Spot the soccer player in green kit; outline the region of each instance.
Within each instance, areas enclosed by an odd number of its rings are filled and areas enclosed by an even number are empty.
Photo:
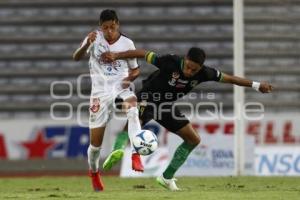
[[[241,86],[252,88],[263,93],[268,93],[272,91],[273,86],[265,82],[257,82],[243,78],[226,74],[204,64],[206,56],[203,50],[196,47],[191,47],[185,57],[169,54],[160,56],[153,52],[140,49],[117,53],[109,52],[102,54],[102,59],[107,62],[111,62],[119,59],[136,58],[145,58],[147,62],[156,66],[158,70],[152,73],[143,83],[142,89],[137,94],[139,105],[139,116],[142,126],[152,119],[156,120],[160,124],[171,132],[175,133],[183,139],[183,143],[177,148],[170,163],[167,167],[163,174],[156,179],[159,184],[172,191],[179,190],[175,182],[174,175],[180,167],[184,163],[188,156],[200,142],[200,137],[187,118],[175,107],[174,115],[170,112],[162,112],[153,109],[159,108],[162,103],[171,102],[163,105],[163,110],[172,110],[173,102],[190,92],[194,87],[203,82],[210,81],[214,81],[222,83],[229,83]],[[113,151],[106,160],[103,165],[104,170],[108,170],[122,158],[125,146],[127,143],[126,133],[122,132],[117,139]]]

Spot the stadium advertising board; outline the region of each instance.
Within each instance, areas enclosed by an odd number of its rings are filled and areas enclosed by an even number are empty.
[[[86,154],[89,143],[89,128],[85,127],[81,127],[77,125],[76,120],[55,121],[50,119],[45,119],[41,120],[29,120],[0,121],[0,159],[22,160],[25,159],[42,159],[65,158],[79,158],[86,157]],[[120,122],[119,127],[114,125],[109,124],[108,127],[109,133],[105,134],[104,142],[102,146],[103,148],[102,155],[106,156],[110,153],[114,139],[116,134],[124,124]]]
[[[190,155],[186,161],[176,174],[176,176],[220,176],[234,175],[234,153],[233,143],[234,139],[232,135],[226,135],[218,134],[213,136],[205,134],[202,137],[202,144],[197,147]],[[122,163],[121,172],[121,177],[141,177],[158,176],[164,171],[168,164],[178,145],[182,142],[180,138],[173,134],[168,134],[168,143],[167,147],[159,148],[156,152],[149,156],[142,156],[145,169],[145,173],[138,173],[131,170],[131,150],[128,148],[125,153],[125,158]],[[246,139],[246,172],[249,176],[254,174],[254,136],[247,136]]]
[[[263,120],[256,120],[246,121],[245,126],[245,133],[248,135],[253,135],[255,138],[255,143],[258,144],[274,145],[283,144],[293,145],[300,144],[300,125],[297,119],[300,119],[299,113],[265,113]],[[197,119],[193,119],[192,122],[194,122],[194,126],[200,133],[204,133],[212,135],[219,133],[227,135],[233,135],[234,125],[231,120],[225,120],[221,118],[216,120],[204,121],[197,121]],[[230,112],[227,116],[231,116]]]
[[[227,135],[219,134],[212,136],[213,135],[202,134],[202,142],[190,155],[182,166],[177,173],[177,176],[221,176],[234,175],[234,139],[233,135]],[[254,173],[254,142],[254,136],[247,136],[245,142],[245,147],[246,151],[245,156],[245,173],[249,175],[253,175]],[[177,146],[182,142],[177,136],[169,134],[168,144],[170,155],[173,155]]]
[[[69,158],[85,157],[87,148],[89,141],[89,132],[88,128],[79,126],[76,119],[70,120],[34,119],[28,119],[24,120],[0,120],[0,159],[24,159],[39,158],[46,159],[71,157]],[[256,121],[250,121],[246,123],[245,131],[247,135],[254,135],[256,144],[279,145],[285,144],[300,145],[300,125],[297,120],[300,118],[299,114],[283,113],[279,114],[265,114],[264,120]],[[201,134],[203,143],[203,135],[209,135],[213,136],[220,135],[233,135],[233,122],[224,120],[200,121],[196,119],[191,119],[192,123],[195,129]],[[104,139],[102,155],[104,157],[108,155],[111,150],[117,132],[122,129],[125,122],[113,120],[107,127],[107,132]],[[162,146],[167,144],[168,137],[169,133],[163,128],[153,121],[146,125],[145,129],[150,129],[158,135],[160,145]]]
[[[257,147],[255,150],[255,174],[262,176],[300,176],[300,146],[278,146],[274,147],[266,146],[264,147]]]

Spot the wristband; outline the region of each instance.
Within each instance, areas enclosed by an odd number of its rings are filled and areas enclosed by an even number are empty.
[[[260,83],[258,82],[253,81],[252,84],[252,88],[257,91],[259,91],[260,85]]]

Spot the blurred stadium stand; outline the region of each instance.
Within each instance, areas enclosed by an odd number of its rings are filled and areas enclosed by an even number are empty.
[[[76,95],[76,80],[80,74],[89,73],[87,64],[87,60],[76,62],[72,61],[72,54],[86,34],[97,27],[99,15],[102,9],[113,8],[118,12],[123,33],[134,40],[137,48],[143,48],[155,51],[161,54],[166,53],[174,53],[182,55],[192,46],[203,47],[207,52],[208,58],[206,63],[228,73],[232,73],[233,42],[232,17],[232,0],[190,0],[186,1],[166,0],[149,0],[145,1],[129,0],[89,0],[83,1],[73,0],[1,0],[0,6],[0,118],[7,118],[21,116],[49,116],[50,105],[57,100],[51,98],[50,93],[51,82],[59,80],[68,80],[74,85],[73,97],[69,101],[73,104],[75,109],[79,103],[88,101],[80,98]],[[285,1],[273,0],[245,0],[245,27],[246,77],[260,81],[269,81],[275,85],[276,89],[273,94],[265,95],[259,95],[251,89],[246,90],[246,101],[258,101],[264,103],[266,109],[274,111],[300,110],[300,77],[300,1],[294,0]],[[217,92],[215,102],[224,102],[225,108],[232,109],[232,85],[219,85],[215,83],[206,83],[195,90],[199,92]],[[137,81],[138,83],[155,69],[141,61],[142,75]],[[55,94],[68,94],[68,87],[56,87]],[[82,85],[83,93],[89,94],[89,81],[85,80]]]

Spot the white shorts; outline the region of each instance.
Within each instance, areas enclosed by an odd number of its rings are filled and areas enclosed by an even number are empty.
[[[110,119],[112,115],[116,110],[115,105],[115,99],[118,98],[125,100],[131,97],[135,97],[135,94],[129,89],[124,89],[119,92],[120,93],[114,94],[108,94],[106,93],[102,95],[100,95],[96,97],[91,96],[90,101],[90,105],[89,114],[90,112],[89,119],[89,129],[93,128],[104,127]]]

